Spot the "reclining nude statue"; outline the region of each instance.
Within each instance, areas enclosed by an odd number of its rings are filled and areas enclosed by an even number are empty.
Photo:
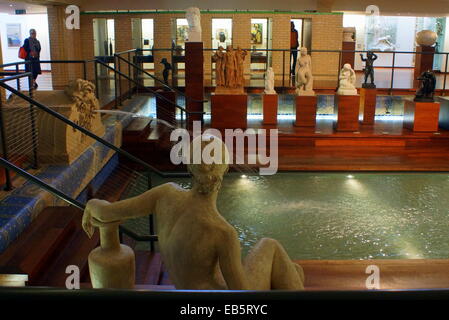
[[[83,227],[88,235],[92,236],[95,226],[113,224],[127,219],[145,216],[151,213],[155,214],[161,255],[171,280],[177,289],[204,290],[268,290],[273,289],[300,290],[304,288],[304,276],[303,269],[291,260],[285,250],[275,239],[263,238],[253,247],[242,263],[240,244],[236,230],[220,215],[216,205],[217,198],[224,174],[228,171],[227,160],[220,163],[205,164],[204,162],[197,164],[189,164],[188,169],[192,175],[192,188],[187,190],[174,183],[167,183],[156,187],[136,197],[112,203],[94,198],[88,202],[83,217]],[[217,138],[200,136],[201,150]],[[226,159],[227,151],[225,145],[219,140],[224,151],[222,159]]]

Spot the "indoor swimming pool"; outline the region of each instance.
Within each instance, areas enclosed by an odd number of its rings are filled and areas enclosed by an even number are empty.
[[[449,175],[428,173],[281,173],[271,176],[248,176],[237,173],[229,173],[225,177],[218,199],[218,208],[221,214],[235,227],[238,232],[244,255],[261,237],[270,237],[280,241],[292,259],[394,259],[449,258],[449,211],[448,207],[449,193]],[[147,217],[125,223],[141,234],[148,233]],[[170,179],[186,188],[190,188],[190,179]],[[169,181],[154,177],[154,185],[161,184]]]

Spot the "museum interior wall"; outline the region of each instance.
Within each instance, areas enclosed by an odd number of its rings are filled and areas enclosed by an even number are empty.
[[[59,18],[64,9],[55,6],[49,10],[49,18],[53,20],[50,27],[52,59],[91,59],[95,56],[93,24],[95,19],[113,19],[115,34],[115,53],[133,48],[133,38],[129,36],[132,32],[132,19],[154,19],[154,49],[168,49],[172,48],[173,29],[176,19],[184,18],[184,12],[136,13],[85,13],[81,15],[81,30],[63,30],[63,21]],[[290,19],[311,19],[312,30],[311,35],[311,48],[317,50],[341,50],[342,42],[342,27],[343,15],[339,13],[316,14],[292,13],[254,13],[232,12],[209,13],[202,13],[202,25],[204,48],[212,48],[212,19],[221,18],[227,18],[232,19],[232,45],[235,47],[239,46],[246,49],[251,48],[251,19],[258,18],[270,19],[272,26],[272,49],[289,49],[290,43]],[[338,54],[332,53],[312,53],[316,66],[313,74],[319,79],[333,78],[338,72]],[[273,54],[271,64],[275,73],[280,76],[283,70],[289,70],[289,53],[287,52],[284,60],[281,52]],[[204,54],[204,71],[206,76],[211,74],[211,52],[207,50]],[[155,52],[154,51],[154,61],[158,62],[164,57],[171,61],[170,51]],[[159,63],[154,63],[155,73],[160,75],[163,66]],[[245,61],[245,76],[249,77],[250,60]],[[88,79],[93,79],[93,71],[90,67],[88,74]],[[58,37],[63,34],[67,36],[58,41]],[[59,80],[55,79],[54,84],[59,86]]]

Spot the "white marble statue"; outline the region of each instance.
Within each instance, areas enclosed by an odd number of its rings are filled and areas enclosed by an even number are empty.
[[[98,221],[104,224],[145,216],[151,213],[156,215],[156,228],[159,239],[159,246],[163,261],[167,269],[171,280],[177,289],[208,290],[222,289],[239,290],[268,290],[272,289],[293,290],[303,290],[304,273],[301,267],[292,261],[282,246],[275,239],[263,238],[257,243],[242,262],[240,243],[237,231],[219,213],[216,202],[224,174],[229,170],[226,159],[230,158],[226,148],[221,140],[207,136],[200,136],[193,140],[192,145],[199,145],[189,149],[204,153],[206,146],[209,154],[224,150],[217,158],[219,163],[207,164],[203,163],[187,165],[192,175],[192,188],[187,190],[174,183],[168,183],[155,187],[136,197],[113,203],[103,200],[93,199],[88,202],[83,217],[83,228],[90,236],[93,231],[92,223]],[[209,148],[211,143],[218,144],[218,148]],[[191,158],[193,153],[187,152]]]
[[[307,48],[303,47],[300,50],[300,54],[297,60],[296,68],[295,72],[295,76],[296,94],[299,95],[315,95],[315,91],[314,93],[313,89],[312,61],[311,56],[307,53]]]
[[[264,94],[276,94],[274,87],[275,76],[272,67],[269,67],[266,73],[265,78],[265,87]]]
[[[337,92],[337,94],[342,95],[357,95],[357,90],[355,87],[356,79],[356,75],[350,64],[346,63],[343,67],[340,72],[339,81],[339,86]]]
[[[396,47],[392,42],[391,36],[390,35],[386,35],[386,36],[377,38],[377,43],[376,43],[372,46],[370,50],[375,51],[395,51]]]
[[[186,17],[188,24],[189,27],[188,32],[188,42],[200,42],[202,41],[201,37],[202,33],[201,22],[201,16],[199,8],[195,7],[189,7],[186,11]]]

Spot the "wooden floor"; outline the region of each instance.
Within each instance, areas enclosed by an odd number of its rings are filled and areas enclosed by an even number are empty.
[[[251,120],[247,123],[249,128],[260,129],[279,129],[278,144],[279,170],[288,171],[431,171],[440,172],[449,171],[449,131],[441,130],[436,133],[415,133],[407,129],[402,129],[402,120],[376,121],[374,126],[361,126],[358,132],[334,132],[332,119],[317,120],[316,128],[302,128],[293,126],[293,120],[279,121],[277,126],[262,125],[262,120]],[[165,127],[152,122],[150,134],[131,143],[124,134],[124,148],[163,170],[184,170],[185,168],[171,165],[169,158],[171,145],[169,141],[170,134]],[[152,150],[152,157],[147,156],[148,150]],[[204,128],[208,128],[210,124],[206,121]]]
[[[437,133],[415,133],[407,129],[402,129],[402,121],[378,121],[372,126],[361,126],[358,132],[337,132],[333,130],[332,120],[318,120],[316,128],[302,128],[294,127],[291,123],[279,124],[279,166],[280,170],[355,171],[449,171],[449,131],[441,130]],[[260,122],[249,125],[253,127],[269,128],[267,126],[261,126]]]

